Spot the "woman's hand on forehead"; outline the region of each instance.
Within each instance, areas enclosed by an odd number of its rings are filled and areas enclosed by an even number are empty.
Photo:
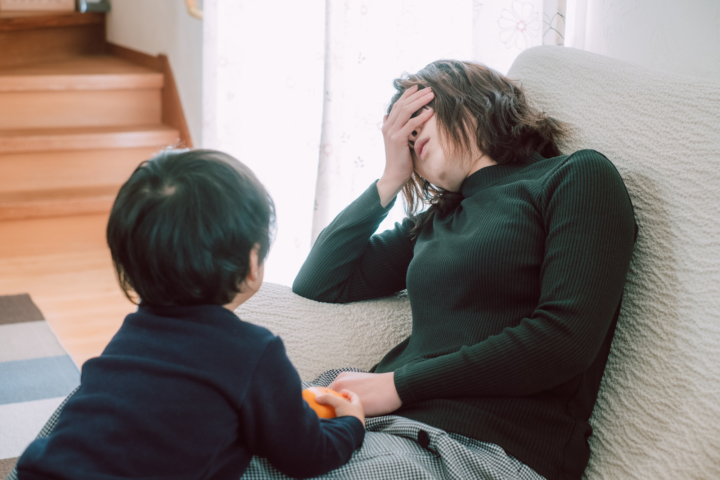
[[[386,206],[399,192],[403,185],[411,178],[414,168],[411,150],[416,130],[432,116],[433,112],[432,108],[423,109],[435,96],[429,87],[418,91],[418,86],[412,86],[405,91],[392,107],[390,114],[384,116],[382,131],[385,145],[386,161],[384,173],[377,185],[382,205]],[[416,112],[420,113],[413,117]]]

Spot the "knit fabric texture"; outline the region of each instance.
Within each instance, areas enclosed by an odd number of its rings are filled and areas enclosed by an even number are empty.
[[[564,154],[583,148],[596,149],[610,158],[620,171],[634,204],[639,233],[626,284],[622,310],[591,423],[595,433],[590,439],[592,456],[585,474],[590,480],[643,479],[667,480],[720,478],[720,374],[720,258],[720,81],[676,74],[637,65],[572,48],[544,46],[527,49],[517,57],[507,76],[519,82],[536,108],[570,125],[573,134],[563,150]]]
[[[485,167],[468,177],[461,187],[462,203],[450,213],[438,215],[413,239],[410,234],[414,220],[408,219],[382,234],[372,235],[392,205],[382,207],[374,184],[322,231],[292,288],[301,296],[324,302],[343,303],[388,296],[406,288],[412,308],[412,334],[394,348],[372,369],[377,373],[395,371],[395,384],[404,406],[393,413],[478,440],[497,444],[548,479],[580,478],[590,455],[587,439],[591,434],[589,422],[614,332],[636,233],[632,205],[619,173],[608,159],[591,149],[547,160],[537,155],[515,163]]]

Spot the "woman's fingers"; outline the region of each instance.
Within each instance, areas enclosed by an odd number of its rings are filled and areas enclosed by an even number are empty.
[[[425,88],[410,95],[406,98],[401,97],[394,105],[384,126],[386,126],[391,130],[393,127],[402,128],[411,116],[415,112],[434,99],[434,94],[430,88]]]
[[[428,107],[422,111],[419,115],[415,117],[410,119],[400,131],[399,134],[405,138],[409,138],[412,132],[419,126],[423,124],[433,115],[434,111],[433,109]]]
[[[409,139],[411,131],[429,118],[429,114],[420,111],[421,115],[409,122],[414,113],[432,101],[433,95],[429,88],[425,88],[418,91],[417,85],[405,90],[386,117],[385,115],[382,130],[385,146],[386,163],[384,173],[377,185],[382,205],[386,206],[397,194],[411,176],[414,168],[412,154],[409,147]],[[331,389],[343,375],[339,375],[330,387]],[[364,399],[364,392],[360,390],[359,395]]]
[[[394,126],[401,128],[414,113],[430,102],[434,98],[434,94],[428,87],[417,92],[413,95],[407,98],[407,100],[401,103],[400,101],[396,102],[391,112],[389,120],[394,122]],[[393,121],[393,115],[396,115]]]
[[[416,95],[424,92],[418,92],[418,85],[414,85],[409,88],[405,90],[401,96],[395,103],[392,108],[390,113],[384,117],[392,123],[394,122],[397,115],[398,105],[402,106],[411,96]]]
[[[403,146],[407,146],[407,143],[413,131],[423,124],[434,114],[434,110],[428,106],[427,108],[423,108],[418,116],[412,118],[408,117],[402,125],[395,125],[397,126],[386,133],[386,138]]]

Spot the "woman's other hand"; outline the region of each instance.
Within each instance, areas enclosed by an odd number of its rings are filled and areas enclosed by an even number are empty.
[[[394,382],[394,372],[382,373],[383,374],[352,372],[343,372],[338,375],[328,388],[338,391],[345,390],[351,391],[358,395],[364,409],[365,415],[369,417],[389,414],[399,408],[402,404],[396,389]]]
[[[411,137],[414,131],[429,119],[433,113],[432,108],[423,109],[419,115],[412,117],[415,112],[421,109],[433,99],[434,95],[430,88],[418,89],[417,84],[406,90],[393,106],[390,114],[384,117],[382,130],[384,139],[386,158],[386,163],[383,175],[377,184],[378,191],[382,206],[386,207],[399,192],[411,176],[414,169],[410,148]]]

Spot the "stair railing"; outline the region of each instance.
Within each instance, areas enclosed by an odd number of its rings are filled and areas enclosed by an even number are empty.
[[[197,6],[197,0],[185,0],[186,5],[188,13],[193,17],[202,20],[203,18],[203,12],[201,8]]]

